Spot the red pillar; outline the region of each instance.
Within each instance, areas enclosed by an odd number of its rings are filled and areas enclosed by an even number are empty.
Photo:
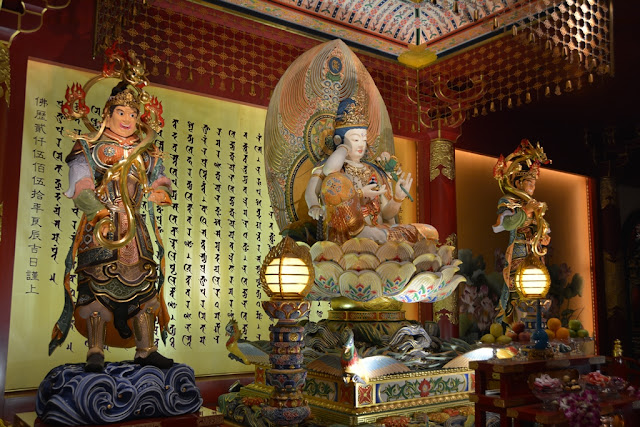
[[[431,224],[430,200],[431,196],[429,182],[429,160],[430,156],[429,151],[429,140],[426,133],[421,133],[425,139],[417,141],[417,166],[416,189],[416,195],[418,211],[417,218],[417,222],[427,224]],[[423,324],[428,321],[433,321],[433,304],[420,302],[418,305],[418,320]]]
[[[454,145],[461,133],[460,128],[439,127],[427,131],[425,140],[418,142],[418,174],[420,182],[417,187],[418,193],[419,222],[428,223],[434,226],[439,231],[440,242],[457,247],[457,225],[455,179],[455,154]],[[458,293],[454,292],[451,296],[432,305],[431,309],[433,320],[439,324],[441,338],[459,337]],[[420,307],[421,321],[432,319],[423,319],[423,311],[427,314],[429,310],[424,310]]]

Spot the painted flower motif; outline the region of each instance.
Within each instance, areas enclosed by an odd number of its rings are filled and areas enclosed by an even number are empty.
[[[402,289],[406,283],[406,279],[403,278],[398,276],[399,277],[394,278],[393,281],[389,280],[388,279],[385,287],[385,291],[389,293],[392,293]]]
[[[480,286],[480,296],[484,297],[488,296],[489,292],[489,290],[488,285],[484,284]]]
[[[418,387],[418,389],[420,392],[420,397],[425,397],[429,396],[429,391],[430,393],[431,386],[430,382],[426,379],[423,379],[420,383]]]
[[[562,263],[559,268],[558,277],[559,280],[564,282],[565,281],[569,280],[572,274],[572,270],[571,269],[566,263]]]
[[[495,314],[495,306],[492,300],[488,297],[484,297],[477,306],[477,310],[473,313],[477,320],[478,328],[482,331],[488,329],[493,321],[493,318]]]
[[[463,313],[474,313],[475,309],[475,302],[477,294],[477,288],[471,285],[465,284],[462,294],[460,298],[460,311]]]

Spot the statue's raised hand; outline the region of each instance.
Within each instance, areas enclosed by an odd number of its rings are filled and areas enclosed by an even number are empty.
[[[411,177],[411,173],[403,173],[398,180],[395,185],[394,192],[394,198],[398,200],[402,201],[407,195],[403,189],[403,188],[408,192],[409,192],[413,183],[413,178]]]
[[[385,192],[384,188],[380,188],[380,186],[372,183],[365,186],[361,188],[364,197],[372,199],[385,193]]]

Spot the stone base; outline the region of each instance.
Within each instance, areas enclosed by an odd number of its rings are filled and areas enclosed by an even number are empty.
[[[152,366],[143,367],[137,364],[125,363],[107,363],[103,373],[84,373],[84,364],[68,364],[59,366],[51,370],[40,384],[36,402],[36,412],[40,420],[46,424],[80,425],[113,423],[146,418],[171,417],[193,413],[200,408],[202,401],[192,368],[183,364],[176,364],[171,368],[162,370]]]

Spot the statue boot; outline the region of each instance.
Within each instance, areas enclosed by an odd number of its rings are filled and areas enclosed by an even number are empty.
[[[151,365],[163,369],[167,369],[173,366],[173,359],[166,358],[159,353],[157,347],[154,343],[154,337],[156,313],[152,302],[151,306],[147,306],[140,311],[133,319],[134,335],[136,346],[136,352],[134,362],[143,366]]]
[[[87,372],[102,372],[104,368],[104,346],[106,335],[106,322],[98,311],[94,311],[86,320],[87,324],[87,336],[89,349],[84,369]]]

